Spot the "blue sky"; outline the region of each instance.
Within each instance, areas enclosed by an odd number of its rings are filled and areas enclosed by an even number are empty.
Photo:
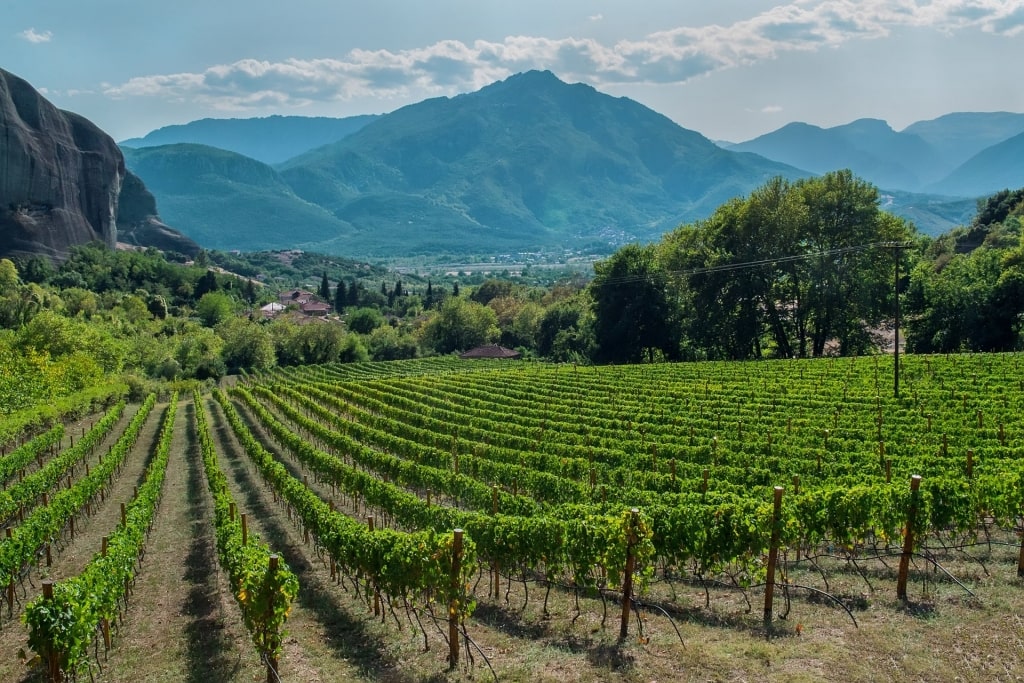
[[[277,114],[336,116],[386,112],[425,98],[471,91],[525,69],[544,68],[568,82],[586,82],[609,94],[630,97],[711,138],[742,141],[797,120],[828,127],[864,117],[885,119],[896,129],[954,111],[1024,111],[1024,91],[1017,76],[1024,59],[1024,0],[637,0],[516,0],[362,0],[203,0],[0,0],[0,67],[30,81],[60,107],[84,114],[120,141],[164,125],[208,117],[244,117]]]

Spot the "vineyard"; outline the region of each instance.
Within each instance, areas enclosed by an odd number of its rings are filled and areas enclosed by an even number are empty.
[[[897,398],[891,357],[593,367],[461,361],[451,358],[290,368],[240,378],[234,386],[126,405],[114,391],[102,394],[106,405],[83,417],[77,409],[29,424],[3,444],[0,555],[0,677],[4,680],[568,680],[899,679],[1015,680],[1024,674],[1024,369],[1019,355],[913,356],[902,359]]]

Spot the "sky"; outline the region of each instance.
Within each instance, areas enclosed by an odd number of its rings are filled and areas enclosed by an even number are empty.
[[[884,119],[896,130],[955,111],[1024,111],[1019,69],[1024,62],[1024,0],[605,0],[278,0],[0,0],[0,67],[28,81],[61,108],[83,114],[118,140],[142,135],[159,127],[204,118],[240,118],[271,115],[342,116],[388,112],[426,98],[470,92],[524,70],[549,69],[565,82],[583,82],[611,95],[629,97],[712,139],[740,142],[798,120],[827,128],[865,117]]]

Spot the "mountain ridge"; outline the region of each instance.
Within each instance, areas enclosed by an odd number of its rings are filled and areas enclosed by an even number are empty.
[[[280,163],[307,150],[337,141],[373,121],[379,115],[367,114],[342,118],[289,116],[275,115],[264,117],[219,119],[205,118],[182,124],[168,125],[150,132],[142,137],[123,140],[118,143],[122,147],[140,148],[182,143],[204,144],[235,152],[268,164]]]

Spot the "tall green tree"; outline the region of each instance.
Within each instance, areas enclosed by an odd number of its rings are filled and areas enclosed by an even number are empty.
[[[673,359],[678,357],[679,337],[678,321],[669,303],[667,277],[658,260],[657,249],[653,246],[640,246],[634,244],[622,248],[608,259],[595,264],[595,277],[590,287],[595,319],[594,332],[597,345],[597,359],[602,362],[639,362],[645,359],[653,361],[659,352],[665,358]]]
[[[342,313],[347,303],[347,296],[346,287],[344,281],[339,280],[335,291],[334,302],[334,308],[337,313]]]
[[[893,309],[893,250],[880,245],[909,241],[913,230],[907,223],[879,209],[878,190],[845,170],[791,183],[776,177],[746,197],[726,202],[709,219],[675,229],[659,246],[664,267],[670,273],[672,305],[686,321],[683,345],[687,356],[733,359],[822,355],[833,340],[842,354],[864,353],[874,346],[868,329],[891,316]]]
[[[324,270],[318,291],[318,295],[323,301],[328,302],[332,301],[331,290],[326,271]]]
[[[494,342],[500,335],[496,315],[492,309],[472,301],[452,296],[444,302],[437,312],[433,313],[420,330],[421,344],[426,348],[441,354],[467,350],[483,344]]]

